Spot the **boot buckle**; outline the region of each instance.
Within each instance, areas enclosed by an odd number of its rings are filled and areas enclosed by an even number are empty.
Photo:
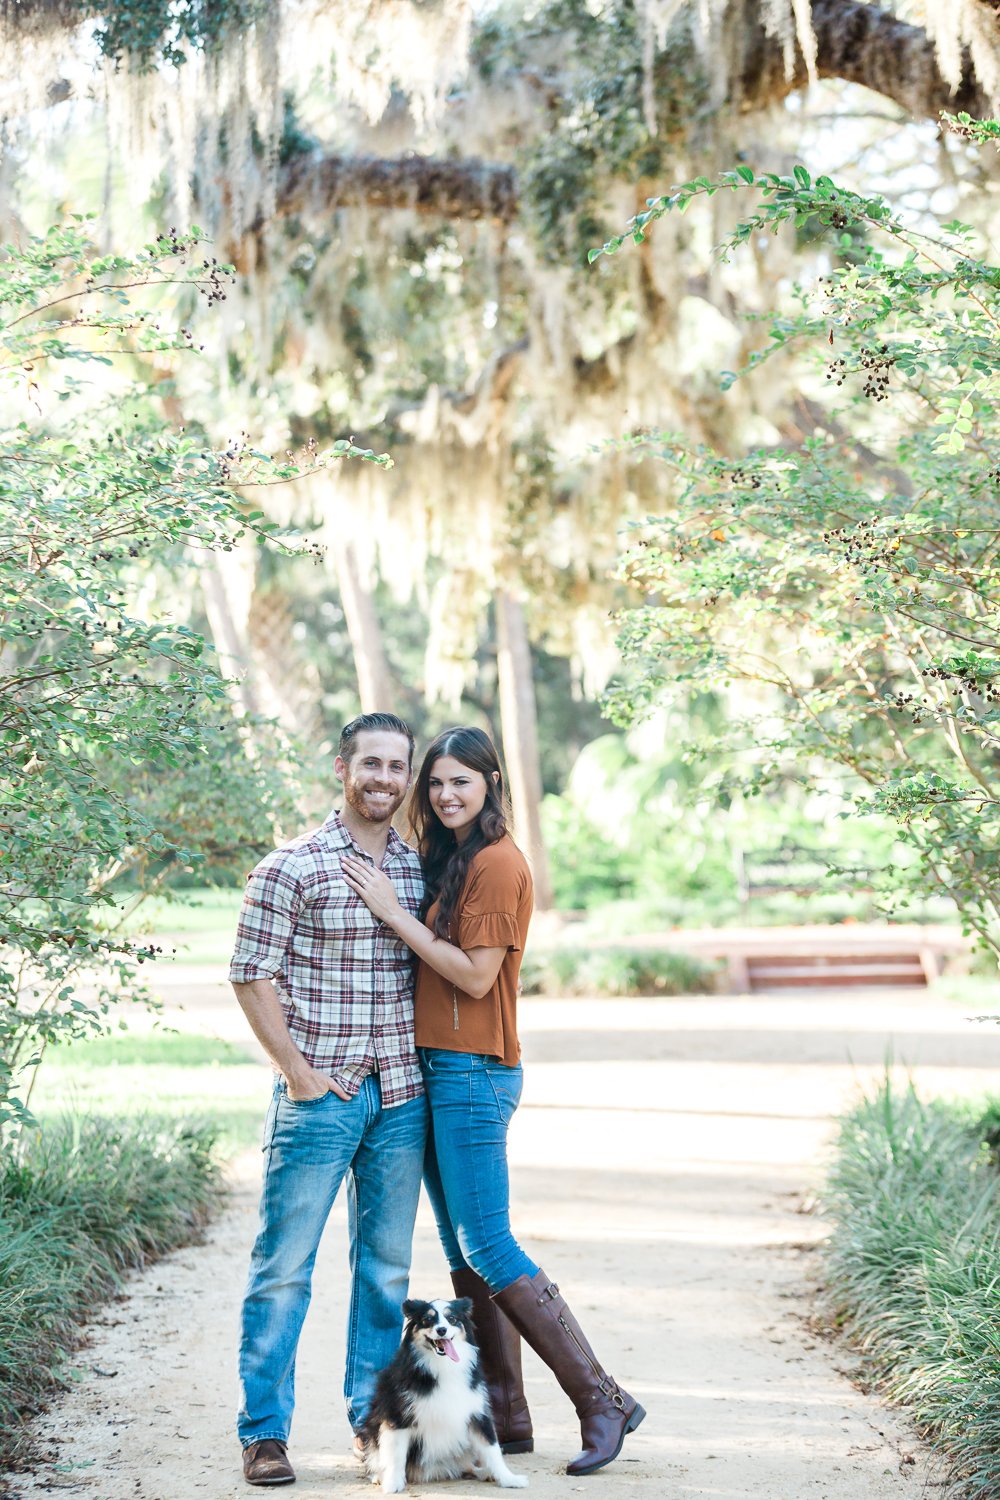
[[[542,1293],[537,1299],[537,1305],[541,1305],[547,1300],[554,1301],[559,1294],[559,1289],[558,1285],[554,1283],[550,1283],[543,1289]]]

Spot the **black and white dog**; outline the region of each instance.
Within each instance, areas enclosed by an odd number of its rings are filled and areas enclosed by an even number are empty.
[[[407,1300],[402,1308],[406,1321],[400,1348],[388,1366],[379,1374],[372,1408],[360,1433],[366,1445],[366,1465],[373,1482],[380,1481],[385,1493],[401,1493],[408,1483],[456,1478],[468,1473],[510,1488],[527,1486],[527,1479],[509,1471],[497,1442],[470,1314],[473,1302],[466,1298],[450,1301]]]

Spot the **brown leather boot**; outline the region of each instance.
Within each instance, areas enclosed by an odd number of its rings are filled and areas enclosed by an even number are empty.
[[[287,1457],[286,1443],[275,1439],[263,1439],[246,1446],[243,1450],[243,1472],[246,1482],[254,1485],[271,1486],[293,1483],[295,1479],[294,1471]]]
[[[494,1300],[529,1344],[555,1374],[557,1381],[573,1402],[581,1422],[582,1452],[566,1466],[568,1474],[583,1475],[604,1467],[618,1456],[626,1435],[637,1428],[646,1415],[645,1410],[604,1371],[555,1284],[541,1270],[533,1277],[523,1276],[494,1296]]]
[[[456,1296],[470,1298],[473,1303],[473,1316],[484,1373],[486,1377],[497,1439],[502,1451],[509,1454],[532,1452],[534,1447],[530,1414],[523,1389],[519,1334],[492,1299],[487,1285],[470,1267],[450,1272]]]

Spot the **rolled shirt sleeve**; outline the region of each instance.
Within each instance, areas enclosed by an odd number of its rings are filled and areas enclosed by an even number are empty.
[[[284,973],[284,960],[303,901],[303,894],[299,874],[285,852],[280,850],[261,861],[248,877],[237,927],[236,943],[229,971],[230,982],[249,983],[259,979],[274,979]]]

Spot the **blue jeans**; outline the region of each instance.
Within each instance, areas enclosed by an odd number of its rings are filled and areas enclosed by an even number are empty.
[[[424,1096],[387,1110],[383,1109],[378,1078],[370,1075],[351,1102],[330,1092],[313,1101],[291,1102],[283,1080],[277,1081],[264,1128],[264,1174],[259,1231],[252,1253],[243,1310],[239,1360],[241,1391],[238,1431],[242,1445],[268,1438],[287,1441],[293,1412],[295,1359],[299,1337],[310,1299],[312,1271],[322,1232],[342,1181],[348,1179],[351,1284],[344,1393],[350,1422],[356,1430],[367,1416],[377,1373],[397,1351],[402,1329],[401,1305],[407,1294],[412,1240],[427,1133],[427,1108]]]
[[[522,1067],[508,1067],[489,1056],[425,1048],[419,1051],[432,1121],[423,1175],[450,1270],[471,1267],[487,1284],[491,1292],[500,1291],[523,1275],[534,1276],[539,1268],[518,1245],[511,1232],[509,1218],[509,1179],[506,1152],[507,1130],[521,1096]]]

